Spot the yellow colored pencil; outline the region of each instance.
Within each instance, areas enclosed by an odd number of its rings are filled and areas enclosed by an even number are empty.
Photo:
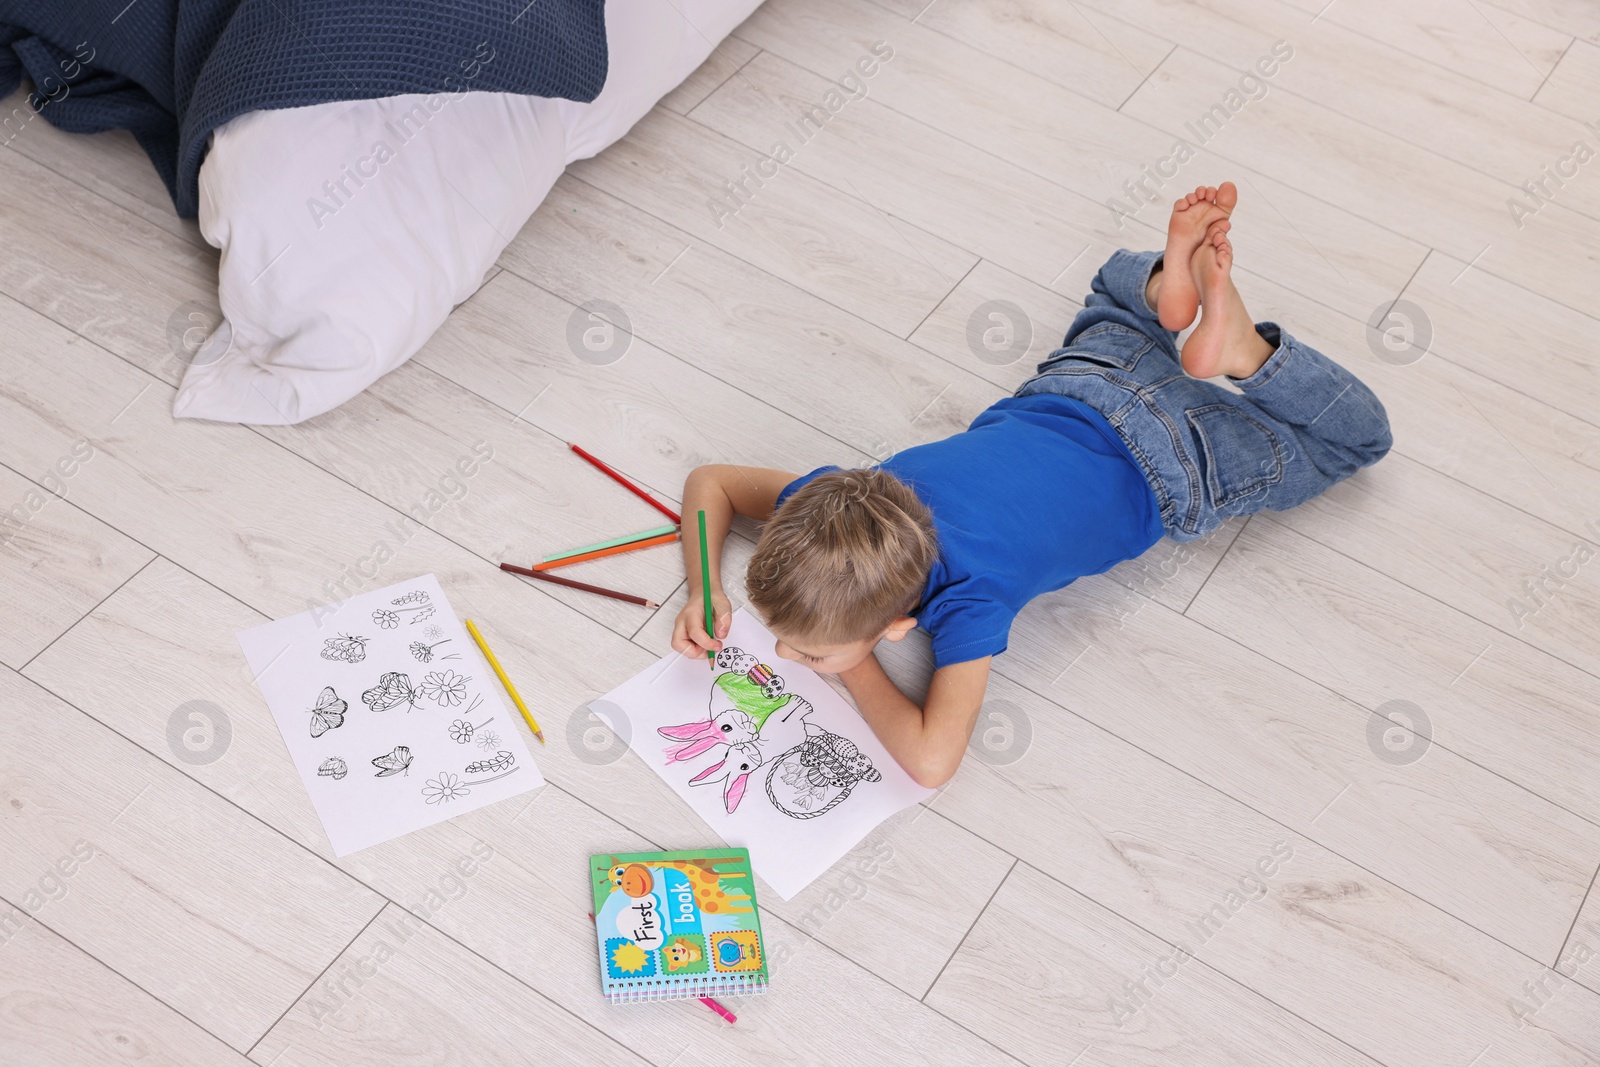
[[[498,661],[472,620],[468,619],[465,623],[466,627],[533,732],[542,745],[546,743],[542,731]]]

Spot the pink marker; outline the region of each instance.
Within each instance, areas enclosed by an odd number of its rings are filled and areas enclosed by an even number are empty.
[[[730,1011],[718,1002],[710,997],[700,997],[699,1000],[719,1015],[730,1024],[736,1023],[737,1017]]]

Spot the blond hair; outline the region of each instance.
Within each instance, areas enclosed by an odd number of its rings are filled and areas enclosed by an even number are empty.
[[[937,555],[937,538],[930,510],[902,480],[879,468],[832,471],[818,476],[791,495],[767,524],[746,571],[749,600],[773,630],[826,644],[848,643],[873,636],[917,605]]]

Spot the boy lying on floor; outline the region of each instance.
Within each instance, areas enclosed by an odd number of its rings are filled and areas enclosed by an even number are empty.
[[[683,539],[691,600],[676,620],[672,647],[690,656],[720,649],[732,616],[720,579],[720,551],[734,513],[768,521],[746,574],[749,601],[776,637],[778,655],[840,677],[884,746],[919,784],[936,788],[955,774],[982,705],[992,657],[1005,650],[1012,621],[1028,600],[1142,554],[1165,535],[1181,542],[1202,538],[1230,517],[1297,506],[1387,454],[1392,440],[1383,405],[1359,379],[1272,323],[1253,323],[1231,279],[1232,248],[1227,236],[1238,190],[1226,183],[1197,189],[1175,204],[1164,253],[1117,251],[1100,270],[1063,343],[1018,390],[981,414],[964,433],[902,451],[876,467],[851,470],[827,467],[805,474],[723,465],[697,468],[685,482],[683,512],[706,511],[716,636],[705,632],[697,540]],[[872,653],[879,640],[898,641],[919,625],[931,633],[935,670],[923,707],[901,694]],[[1175,334],[1201,316],[1180,354]],[[1241,396],[1205,378],[1232,378]]]

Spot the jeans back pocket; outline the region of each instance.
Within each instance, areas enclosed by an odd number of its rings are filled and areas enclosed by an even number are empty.
[[[1214,507],[1219,509],[1281,482],[1285,473],[1282,444],[1277,434],[1263,423],[1230,404],[1218,403],[1189,409],[1185,414],[1202,448],[1207,485]]]

